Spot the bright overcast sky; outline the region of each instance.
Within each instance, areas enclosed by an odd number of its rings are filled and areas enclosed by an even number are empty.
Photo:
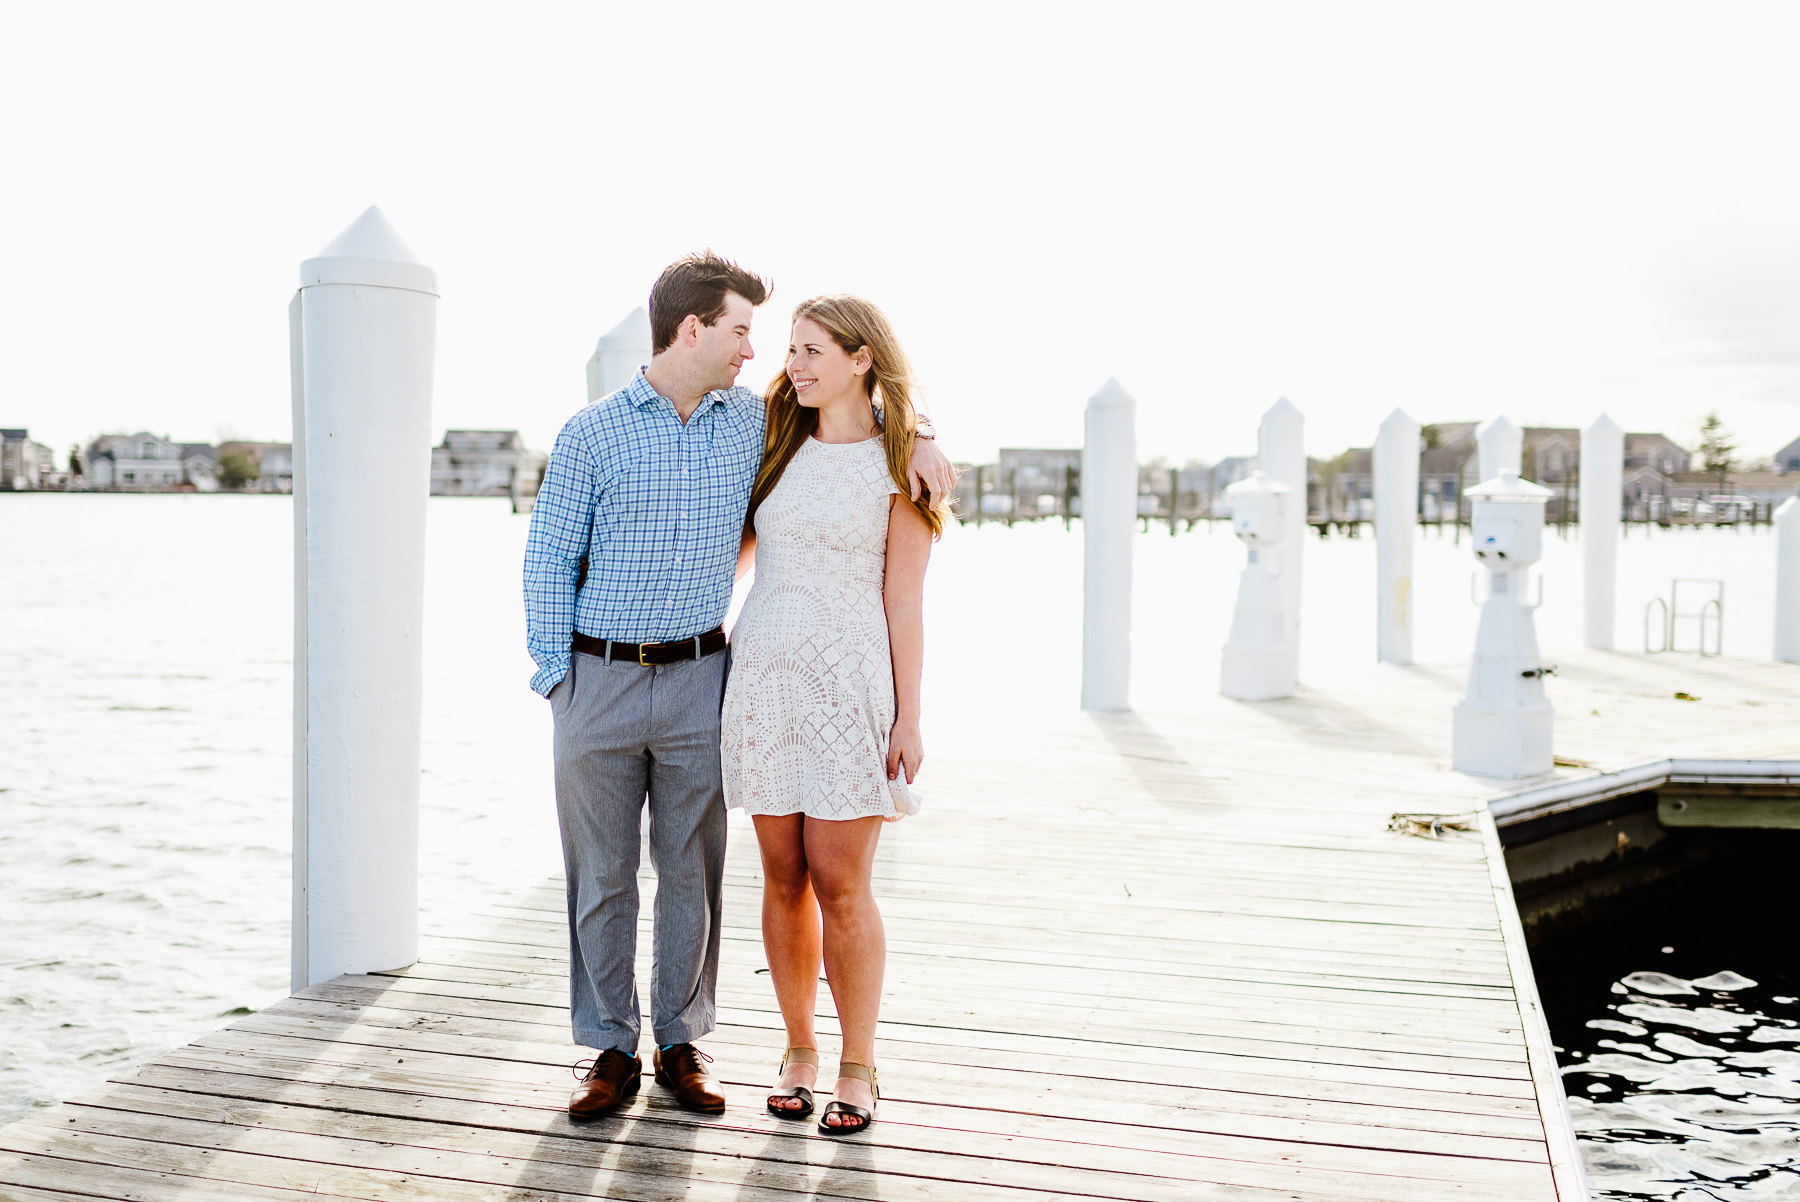
[[[1603,409],[1630,428],[1687,436],[1713,406],[1758,457],[1800,433],[1800,22],[1791,6],[985,4],[350,4],[9,4],[0,20],[0,210],[10,231],[0,357],[0,426],[24,425],[59,451],[99,433],[146,428],[184,440],[289,436],[286,310],[299,265],[374,202],[441,279],[436,425],[516,427],[541,447],[585,400],[584,365],[596,338],[642,300],[661,265],[708,245],[774,278],[744,382],[760,387],[779,364],[790,306],[819,291],[857,291],[885,306],[909,348],[951,454],[985,459],[1000,445],[1078,445],[1084,399],[1113,374],[1138,398],[1140,457],[1210,458],[1253,450],[1256,415],[1282,393],[1303,408],[1314,455],[1363,444],[1395,405],[1428,422],[1509,414],[1523,424],[1584,424]]]

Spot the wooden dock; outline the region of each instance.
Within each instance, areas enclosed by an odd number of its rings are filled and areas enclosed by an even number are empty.
[[[704,1042],[732,1095],[724,1116],[689,1115],[650,1084],[626,1112],[586,1126],[563,1113],[570,1080],[561,885],[551,881],[427,939],[420,964],[391,974],[339,978],[133,1070],[89,1094],[0,1129],[0,1198],[27,1200],[567,1199],[783,1200],[811,1197],[949,1202],[1065,1199],[1571,1202],[1583,1195],[1556,1070],[1492,830],[1433,841],[1388,832],[1393,811],[1467,812],[1514,789],[1449,772],[1450,708],[1463,683],[1453,667],[1372,668],[1270,704],[1197,697],[1190,712],[1063,717],[1028,727],[941,723],[922,816],[887,829],[876,879],[891,939],[880,1053],[885,1102],[869,1134],[839,1142],[767,1115],[761,1103],[783,1041],[759,946],[757,857],[747,826],[733,825],[718,1031]],[[1610,771],[1672,755],[1792,758],[1800,747],[1800,667],[1586,652],[1557,656],[1558,752]],[[827,1083],[836,1026],[824,1020]]]

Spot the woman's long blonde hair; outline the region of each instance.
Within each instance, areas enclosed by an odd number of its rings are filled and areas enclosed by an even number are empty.
[[[908,361],[885,315],[873,303],[850,294],[828,294],[801,302],[794,311],[791,324],[807,318],[819,325],[848,356],[866,347],[873,361],[862,378],[871,403],[881,411],[885,455],[890,475],[903,497],[910,498],[909,467],[914,447],[916,420],[912,397],[914,383]],[[758,507],[775,488],[792,457],[818,427],[818,410],[800,405],[785,367],[770,384],[765,395],[767,411],[764,453],[747,509],[746,524],[752,523]],[[910,501],[930,526],[934,538],[942,534],[949,511],[949,499],[922,493],[918,501]]]

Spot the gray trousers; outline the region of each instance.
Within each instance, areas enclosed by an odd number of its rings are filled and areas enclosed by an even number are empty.
[[[637,1054],[641,1023],[635,971],[639,908],[638,875],[642,807],[649,803],[649,844],[657,882],[653,931],[652,1028],[658,1046],[694,1041],[713,1030],[721,927],[722,883],[727,825],[721,779],[719,718],[730,653],[723,651],[698,659],[651,667],[575,653],[567,676],[553,689],[555,788],[565,864],[571,959],[570,977],[573,1041],[585,1046]]]

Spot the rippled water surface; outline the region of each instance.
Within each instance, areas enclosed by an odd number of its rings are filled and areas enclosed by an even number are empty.
[[[1800,942],[1794,912],[1793,885],[1800,832],[1757,832],[1743,854],[1682,879],[1625,917],[1597,922],[1532,952],[1594,1197],[1611,1199],[1749,1200],[1800,1199]]]
[[[108,1071],[221,1026],[222,1016],[263,1006],[287,994],[291,824],[292,509],[288,497],[26,495],[0,503],[0,638],[0,1031],[0,1119],[87,1087]],[[452,921],[478,899],[543,878],[557,868],[554,820],[548,809],[548,722],[541,703],[527,689],[516,573],[525,525],[502,503],[433,504],[430,529],[421,832],[421,899],[426,927]]]

